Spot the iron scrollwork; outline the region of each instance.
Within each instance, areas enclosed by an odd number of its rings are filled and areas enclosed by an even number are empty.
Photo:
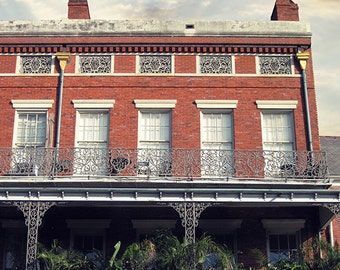
[[[283,74],[287,75],[292,74],[291,59],[291,57],[287,56],[260,56],[259,59],[260,70],[260,74],[272,74],[274,75],[279,74]]]
[[[21,66],[20,71],[21,73],[30,74],[47,74],[51,73],[52,61],[52,56],[21,56]]]
[[[171,67],[171,56],[169,55],[142,55],[139,57],[140,65],[140,73],[156,73],[160,74],[164,73],[166,74],[171,73],[172,68]]]
[[[79,59],[79,66],[80,64],[79,71],[81,73],[96,73],[94,74],[103,73],[111,73],[111,67],[112,63],[111,56],[99,55],[95,55],[93,56],[80,56]]]
[[[232,72],[232,57],[230,56],[200,56],[200,72],[203,74],[231,74]]]
[[[194,243],[195,241],[195,230],[198,225],[198,223],[201,213],[208,207],[212,205],[211,203],[169,203],[169,205],[177,211],[182,221],[182,225],[185,229],[185,239],[187,243]]]
[[[27,227],[27,238],[26,269],[31,270],[37,269],[35,264],[37,253],[38,229],[42,223],[42,219],[47,210],[56,204],[55,202],[24,202],[13,202],[13,205],[17,207],[23,214],[25,218],[25,224]]]

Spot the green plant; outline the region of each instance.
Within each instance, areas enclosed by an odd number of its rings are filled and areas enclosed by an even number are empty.
[[[123,260],[123,264],[127,269],[136,270],[144,270],[151,266],[154,260],[156,255],[155,251],[155,247],[153,243],[149,240],[145,240],[140,243],[133,243],[127,247],[121,258],[122,262]]]
[[[93,263],[88,260],[82,253],[74,250],[68,250],[63,248],[60,242],[55,239],[52,243],[51,248],[46,248],[40,245],[39,252],[37,257],[42,263],[43,269],[48,270],[84,270],[89,269],[93,270],[94,268]]]

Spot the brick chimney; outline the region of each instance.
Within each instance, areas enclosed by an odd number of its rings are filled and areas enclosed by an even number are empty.
[[[69,0],[68,5],[68,19],[90,19],[90,13],[88,4],[87,0]]]
[[[276,2],[271,16],[271,20],[276,21],[299,21],[299,8],[297,4],[296,4],[291,0],[276,0]]]

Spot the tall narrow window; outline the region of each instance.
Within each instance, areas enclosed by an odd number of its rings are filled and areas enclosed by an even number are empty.
[[[232,114],[231,112],[216,110],[202,110],[201,121],[201,134],[202,156],[202,174],[212,176],[225,176],[233,174],[233,154],[231,150],[233,149],[233,127]]]
[[[170,111],[153,110],[149,111],[140,111],[139,138],[139,149],[138,158],[140,166],[139,171],[140,174],[162,175],[170,175],[171,167],[171,158],[169,150],[171,146],[171,115]]]
[[[44,170],[44,160],[46,156],[46,152],[45,147],[47,143],[48,132],[47,125],[47,110],[52,107],[53,100],[12,100],[13,107],[16,111],[13,141],[12,158],[11,173],[16,174],[24,174],[37,175]]]
[[[140,117],[139,148],[165,149],[170,149],[170,111],[140,111]]]
[[[288,170],[290,174],[294,175],[296,170],[296,160],[294,160],[295,140],[294,141],[295,136],[292,111],[262,111],[262,127],[263,147],[265,159],[265,175],[267,176],[280,177],[284,169],[286,175]]]
[[[41,112],[37,113],[33,112],[18,112],[17,129],[16,134],[15,146],[20,147],[44,147],[46,140],[46,112]]]
[[[78,111],[76,131],[76,140],[77,154],[76,171],[79,174],[107,174],[108,150],[108,132],[109,120],[108,111],[81,111]]]
[[[77,130],[77,139],[76,146],[84,148],[107,148],[108,144],[108,124],[109,126],[108,117],[108,111],[78,111]]]

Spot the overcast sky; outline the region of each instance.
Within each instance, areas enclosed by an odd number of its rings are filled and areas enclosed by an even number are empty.
[[[340,0],[294,0],[300,6],[300,20],[311,24],[313,35],[312,41],[314,69],[317,92],[320,134],[324,136],[340,136],[340,67],[338,63],[340,58]],[[234,20],[265,21],[270,19],[275,0],[160,0],[88,0],[92,19],[162,19]],[[67,17],[67,6],[68,0],[0,0],[0,20],[29,20],[62,19]]]

